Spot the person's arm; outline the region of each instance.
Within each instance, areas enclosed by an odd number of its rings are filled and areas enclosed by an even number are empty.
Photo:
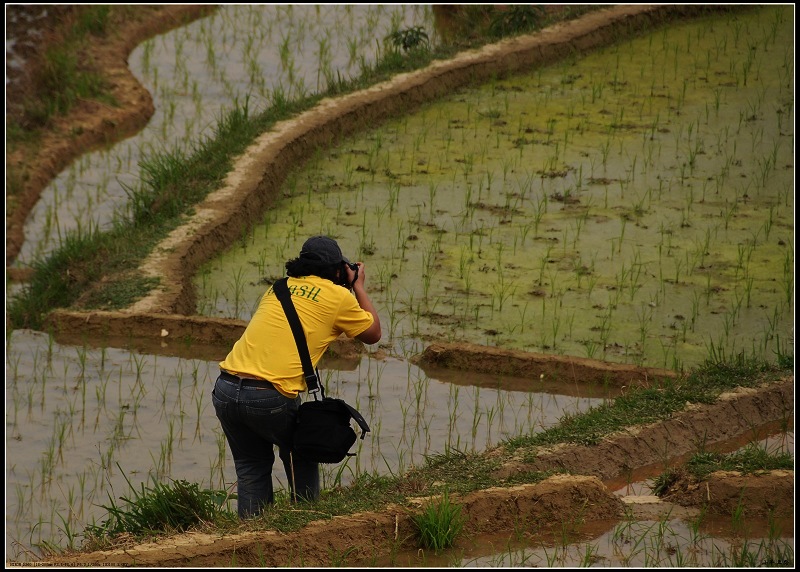
[[[365,273],[363,263],[358,262],[358,275],[353,286],[352,290],[360,307],[364,310],[370,313],[373,317],[373,324],[366,330],[355,337],[366,344],[373,344],[378,342],[381,338],[382,332],[379,318],[377,313],[365,288]],[[348,267],[346,267],[348,275],[348,281],[352,282],[355,272]]]

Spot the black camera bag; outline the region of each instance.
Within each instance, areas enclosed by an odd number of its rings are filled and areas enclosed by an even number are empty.
[[[363,430],[366,425],[360,413],[341,399],[325,397],[320,400],[310,400],[303,403],[299,408],[293,444],[293,449],[300,457],[321,463],[339,463],[347,456],[355,456],[349,451],[358,437],[350,424],[351,419],[355,419]],[[365,432],[370,429],[366,427]]]
[[[319,377],[312,366],[304,333],[287,285],[287,279],[283,278],[277,281],[272,288],[282,305],[293,332],[300,356],[309,393],[314,395],[314,399],[303,402],[299,407],[292,449],[298,456],[319,463],[339,463],[346,457],[356,455],[348,452],[358,437],[350,424],[351,419],[356,421],[362,430],[361,439],[371,430],[363,417],[357,410],[341,399],[325,397],[324,390],[318,381]]]

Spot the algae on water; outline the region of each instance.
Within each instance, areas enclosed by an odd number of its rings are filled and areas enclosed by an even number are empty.
[[[291,175],[283,190],[289,196],[271,211],[244,242],[205,266],[196,278],[200,313],[247,319],[264,288],[263,280],[282,276],[284,261],[295,255],[306,236],[320,232],[336,237],[349,256],[365,261],[369,283],[386,330],[399,353],[406,342],[417,340],[457,340],[682,370],[702,363],[707,357],[748,353],[773,361],[778,345],[793,339],[793,20],[790,7],[783,6],[709,17],[660,29],[582,57],[464,89],[326,150]]]

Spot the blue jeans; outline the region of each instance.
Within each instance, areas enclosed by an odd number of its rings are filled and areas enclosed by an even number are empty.
[[[238,510],[239,517],[243,519],[259,514],[265,505],[274,503],[272,468],[275,458],[273,446],[277,446],[289,481],[291,499],[315,500],[319,497],[320,480],[318,463],[304,460],[291,453],[291,445],[300,398],[293,399],[286,397],[271,387],[264,389],[248,385],[248,380],[234,382],[219,376],[216,381],[212,394],[212,401],[233,456],[237,476]]]

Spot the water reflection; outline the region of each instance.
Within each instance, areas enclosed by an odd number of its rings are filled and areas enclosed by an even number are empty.
[[[741,537],[728,525],[721,528],[699,521],[665,518],[661,520],[633,520],[614,523],[612,530],[580,540],[569,539],[566,543],[549,543],[545,540],[535,541],[522,548],[510,546],[491,555],[462,560],[459,565],[496,567],[519,566],[575,567],[582,566],[625,567],[709,567],[770,566],[789,565],[794,562],[794,542],[791,523],[784,519],[780,534],[769,536],[770,523],[760,523],[760,530],[747,537]]]
[[[462,537],[454,547],[438,554],[425,550],[404,550],[381,558],[369,558],[353,564],[357,566],[421,567],[490,567],[505,568],[528,567],[601,567],[626,568],[791,566],[794,562],[793,519],[748,519],[746,533],[732,524],[731,518],[706,516],[696,509],[687,511],[685,517],[677,518],[667,510],[659,519],[638,519],[633,515],[621,520],[597,520],[574,524],[566,528],[560,525],[552,527],[522,527],[511,534],[481,534],[470,538]]]

